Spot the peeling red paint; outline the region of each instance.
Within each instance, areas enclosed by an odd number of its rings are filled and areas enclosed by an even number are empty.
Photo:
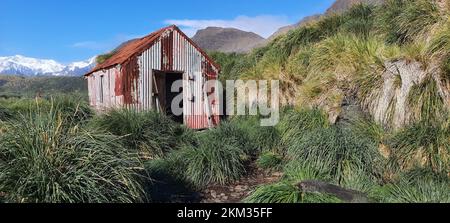
[[[120,72],[116,70],[114,75],[115,75],[115,84],[114,82],[115,86],[115,96],[119,96],[123,95],[122,84],[122,77],[121,72]]]
[[[173,49],[173,31],[170,32],[166,35],[162,36],[161,40],[162,44],[161,52],[162,54],[162,59],[161,57],[162,63],[162,70],[165,71],[173,71],[173,58],[174,54]]]
[[[127,105],[133,104],[137,103],[137,98],[135,98],[133,94],[136,93],[137,89],[136,87],[139,76],[139,70],[137,57],[132,57],[124,63],[122,67],[122,90],[124,98],[124,104]]]
[[[186,108],[184,118],[184,124],[193,129],[203,129],[218,125],[220,121],[218,102],[219,101],[218,90],[215,85],[203,86],[210,80],[217,80],[220,71],[220,67],[212,61],[204,51],[203,51],[191,40],[175,26],[171,26],[160,30],[145,37],[134,41],[124,46],[114,55],[104,63],[99,65],[86,75],[88,80],[94,83],[89,89],[91,95],[95,95],[98,87],[92,79],[100,75],[105,74],[109,81],[115,81],[110,85],[114,87],[111,91],[105,90],[113,97],[104,102],[98,101],[94,96],[90,104],[99,109],[105,109],[122,106],[128,108],[132,108],[141,111],[149,109],[155,109],[153,82],[152,77],[152,72],[156,71],[169,72],[179,72],[184,73],[183,78],[189,82],[189,87],[184,88],[185,91],[184,98]],[[203,89],[207,90],[206,95],[209,96],[208,106],[212,113],[208,119],[209,110],[205,109],[206,105],[205,93]],[[194,96],[194,100],[190,100],[190,96]]]
[[[88,76],[95,72],[103,69],[107,69],[113,67],[117,65],[122,65],[131,57],[139,55],[144,51],[152,46],[155,42],[159,38],[167,31],[171,31],[169,32],[172,33],[172,41],[173,39],[173,31],[175,30],[192,45],[196,49],[204,56],[206,60],[210,63],[220,72],[220,66],[216,63],[193,41],[188,37],[187,37],[177,26],[173,25],[168,27],[163,28],[144,37],[143,38],[132,41],[121,48],[110,58],[101,64],[99,64],[88,73],[84,76]]]

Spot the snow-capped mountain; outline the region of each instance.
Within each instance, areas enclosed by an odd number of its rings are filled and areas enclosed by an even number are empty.
[[[0,74],[9,74],[31,76],[45,75],[58,76],[76,76],[83,75],[95,66],[95,57],[89,59],[85,61],[77,62],[72,63],[68,65],[64,65],[60,63],[53,60],[31,58],[18,55],[15,56],[7,57],[0,57]]]
[[[60,75],[69,76],[80,76],[85,74],[92,69],[93,69],[96,64],[96,57],[93,57],[87,60],[78,62],[74,62],[68,65],[60,72],[59,73]]]

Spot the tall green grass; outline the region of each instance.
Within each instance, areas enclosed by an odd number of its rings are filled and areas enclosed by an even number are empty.
[[[279,148],[280,139],[280,135],[278,131],[275,127],[271,126],[266,127],[261,126],[261,116],[238,116],[230,119],[230,125],[235,126],[237,134],[241,135],[248,140],[246,147],[247,147],[246,151],[251,155],[257,155],[262,152],[271,151],[277,151]],[[235,135],[235,133],[230,135]]]
[[[13,119],[20,119],[22,114],[26,114],[40,112],[49,112],[52,110],[58,110],[66,117],[70,118],[74,122],[83,122],[93,117],[93,112],[90,107],[88,103],[82,95],[76,94],[58,94],[47,99],[45,98],[37,98],[33,99],[29,98],[17,99],[0,99],[0,106],[1,110],[3,110],[5,114],[8,114],[8,118]]]
[[[265,170],[269,170],[270,171],[279,169],[282,164],[283,160],[283,157],[275,152],[271,151],[265,151],[267,152],[263,152],[256,161],[256,166]]]
[[[10,121],[7,125],[6,131],[0,135],[0,191],[4,192],[6,200],[10,202],[68,203],[141,202],[147,200],[140,183],[147,178],[143,174],[143,166],[136,155],[128,152],[122,145],[116,136],[111,135],[99,130],[87,128],[73,122],[71,118],[65,115],[62,111],[55,108],[47,112],[35,112],[22,115],[20,119]]]
[[[393,155],[391,162],[392,168],[403,169],[407,170],[417,166],[426,167],[438,172],[445,172],[449,170],[450,166],[449,160],[450,154],[450,133],[448,125],[425,122],[419,122],[400,131],[394,134],[390,140],[390,145],[392,148]]]
[[[441,18],[439,9],[434,1],[422,0],[410,1],[412,0],[388,0],[383,7],[379,7],[377,14],[378,21],[377,25],[381,32],[386,35],[387,42],[403,44],[414,41],[418,38],[424,36],[432,27],[434,25],[439,22]]]
[[[414,86],[409,93],[408,97],[408,104],[411,110],[415,122],[423,121],[423,122],[432,124],[436,123],[448,117],[448,112],[444,101],[439,92],[437,82],[430,76],[425,78],[423,82]]]
[[[366,173],[372,174],[377,164],[373,162],[378,159],[379,154],[377,149],[379,145],[368,139],[358,137],[351,131],[344,128],[334,127],[322,128],[310,131],[288,147],[287,152],[288,157],[293,160],[299,160],[304,162],[321,160],[324,162],[329,162],[332,168],[331,173],[335,178],[339,184],[345,176],[347,168],[363,168]]]
[[[140,152],[143,158],[149,159],[161,157],[172,149],[178,148],[178,140],[180,135],[184,134],[184,129],[178,126],[168,117],[153,111],[145,112],[140,112],[124,109],[113,110],[94,119],[91,123],[94,126],[105,129],[112,134],[123,137],[124,145],[131,150]]]
[[[330,125],[327,118],[325,113],[321,110],[317,109],[304,109],[297,111],[291,108],[285,108],[282,113],[280,123],[276,127],[278,130],[281,137],[281,144],[285,147],[290,145],[296,140],[302,137],[304,134],[313,129],[326,127]]]
[[[431,171],[426,169],[417,169],[403,174],[397,182],[388,184],[378,189],[377,193],[381,202],[398,203],[446,203],[450,202],[449,182],[450,183],[448,176],[442,175],[437,175]]]
[[[330,195],[323,194],[305,193],[301,191],[294,185],[288,182],[283,181],[278,183],[266,185],[261,186],[255,189],[251,195],[244,199],[244,202],[249,203],[306,203],[340,203],[340,200]]]
[[[242,148],[240,142],[232,138],[223,137],[222,133],[207,133],[199,137],[198,141],[198,145],[187,146],[180,151],[180,156],[183,157],[185,176],[196,188],[203,188],[210,184],[219,184],[223,185],[240,179],[246,172],[244,163],[247,158],[246,154]],[[221,130],[212,130],[216,132]]]

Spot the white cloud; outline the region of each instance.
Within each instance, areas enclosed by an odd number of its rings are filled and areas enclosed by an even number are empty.
[[[177,20],[166,20],[165,23],[168,24],[174,24],[180,26],[187,35],[191,37],[195,34],[197,30],[202,29],[213,26],[218,27],[230,28],[234,28],[246,31],[253,32],[260,35],[265,38],[269,37],[271,35],[281,27],[291,24],[291,23],[286,16],[261,15],[261,16],[250,17],[248,16],[239,16],[231,20],[193,20],[189,19]]]
[[[104,51],[104,52],[109,51],[115,48],[120,45],[120,44],[129,40],[141,37],[142,36],[136,35],[117,34],[114,38],[102,41],[83,41],[74,43],[70,45],[72,48],[89,49],[89,50]]]

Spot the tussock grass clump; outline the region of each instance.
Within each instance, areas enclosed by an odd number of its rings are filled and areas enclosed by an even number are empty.
[[[232,53],[212,52],[208,54],[214,59],[214,61],[221,65],[221,74],[219,77],[221,81],[224,85],[226,80],[234,80],[239,79],[239,75],[240,73],[238,68],[245,60],[246,59],[244,54]]]
[[[400,203],[446,203],[450,202],[450,193],[448,188],[450,181],[446,175],[436,175],[432,170],[426,169],[416,169],[402,175],[400,179],[397,182],[388,184],[378,189],[378,195],[381,202]]]
[[[333,196],[324,194],[304,193],[298,189],[295,185],[285,181],[283,181],[278,183],[266,185],[261,186],[255,189],[251,195],[244,199],[244,202],[249,203],[340,203],[341,201],[337,198]]]
[[[68,95],[60,94],[50,99],[51,106],[58,110],[74,122],[84,122],[92,118],[94,114],[85,97],[77,94]]]
[[[6,108],[1,105],[0,106],[0,122],[1,120],[5,121],[12,118],[12,115],[9,109]]]
[[[144,158],[150,159],[164,156],[165,153],[176,147],[178,142],[177,133],[184,134],[182,130],[168,117],[153,111],[145,112],[137,112],[132,110],[123,109],[119,110],[113,110],[105,114],[100,116],[93,120],[92,125],[105,129],[111,133],[118,136],[123,137],[124,144],[130,149],[135,151],[139,151]]]
[[[390,146],[392,149],[393,155],[391,161],[392,168],[397,170],[410,169],[416,166],[426,167],[438,172],[444,172],[449,170],[450,150],[450,132],[448,126],[444,124],[440,125],[434,123],[424,122],[419,122],[396,133],[393,136],[390,140]]]
[[[318,128],[330,126],[325,113],[318,109],[305,109],[298,111],[294,110],[296,109],[287,108],[282,114],[280,122],[277,126],[279,132],[281,137],[281,145],[285,146],[289,145],[308,131]]]
[[[199,137],[197,145],[188,146],[180,151],[180,155],[183,159],[185,164],[185,176],[196,188],[202,188],[209,184],[219,184],[223,185],[230,182],[240,179],[245,173],[244,162],[246,158],[246,154],[242,149],[239,141],[232,138],[216,138],[221,135],[210,134],[206,134]]]
[[[316,162],[320,161],[328,163],[331,168],[330,173],[334,178],[338,184],[345,178],[347,169],[362,168],[366,174],[370,174],[374,173],[376,163],[374,163],[378,158],[379,154],[377,149],[379,145],[366,138],[361,138],[357,136],[349,129],[334,126],[329,128],[318,128],[307,133],[302,137],[293,142],[287,149],[287,156],[293,160],[305,162]]]
[[[407,41],[411,41],[422,35],[426,32],[435,24],[440,21],[440,13],[439,9],[437,5],[434,1],[424,0],[418,0],[414,1],[405,1],[405,5],[403,10],[393,21],[397,23],[399,28],[397,32],[401,35],[403,40]]]
[[[386,36],[388,42],[402,44],[414,41],[415,40],[420,37],[424,37],[427,32],[437,23],[440,21],[441,17],[439,9],[435,2],[436,1],[422,0],[413,1],[409,0],[388,0],[383,7],[379,7],[377,15],[379,19],[378,23],[378,27]]]
[[[266,127],[261,126],[260,116],[237,116],[230,120],[231,124],[238,128],[239,130],[233,132],[241,132],[242,136],[248,140],[247,144],[246,146],[250,149],[245,149],[252,155],[257,155],[262,152],[269,151],[278,150],[279,148],[280,137],[279,133],[275,127]]]
[[[162,159],[149,160],[145,162],[145,168],[148,174],[151,179],[150,183],[146,185],[145,190],[147,194],[152,198],[152,202],[163,203],[168,203],[179,202],[183,203],[190,202],[194,202],[198,199],[195,195],[195,189],[185,176],[184,169],[185,168],[184,157],[181,157],[182,153],[178,151],[173,151]]]
[[[96,58],[96,60],[95,58],[97,64],[101,64],[113,56],[116,52],[112,51],[114,52],[105,53],[107,54],[98,55]]]
[[[356,119],[351,121],[351,128],[353,132],[357,137],[366,138],[373,141],[374,142],[381,143],[385,143],[388,132],[384,127],[372,120],[364,118],[358,118]]]
[[[19,119],[10,122],[6,131],[0,135],[0,191],[4,192],[6,200],[12,202],[66,203],[93,202],[140,202],[146,200],[140,183],[142,179],[138,174],[143,168],[137,156],[127,152],[115,136],[93,129],[86,128],[75,124],[59,110],[52,110],[47,113],[41,112],[24,115]]]
[[[93,116],[93,112],[89,106],[87,102],[83,96],[75,94],[71,95],[59,94],[48,99],[27,99],[27,98],[16,100],[12,99],[4,100],[0,100],[0,105],[3,109],[1,110],[7,111],[9,115],[9,118],[21,118],[21,115],[32,113],[41,112],[49,112],[52,110],[57,110],[63,115],[67,118],[74,122],[81,122],[85,121],[89,119]]]
[[[320,180],[324,181],[329,182],[333,180],[332,173],[332,168],[330,160],[317,160],[319,159],[313,160],[312,159],[307,162],[296,160],[287,163],[284,168],[284,179],[290,182],[297,183],[308,180]]]
[[[408,104],[412,111],[414,120],[416,122],[422,121],[426,122],[435,123],[439,121],[448,117],[448,112],[446,111],[444,99],[440,95],[436,81],[430,76],[425,78],[423,82],[414,86],[411,90],[408,96],[409,98]]]
[[[351,8],[348,12],[344,14],[345,22],[342,26],[342,32],[350,33],[362,38],[366,38],[370,36],[374,29],[374,13],[375,7],[371,5],[357,4]]]
[[[275,152],[274,152],[269,151],[262,153],[258,159],[257,159],[256,163],[258,167],[267,170],[275,170],[279,169],[283,161],[283,157]]]
[[[255,189],[253,193],[244,200],[245,203],[302,203],[302,193],[293,185],[286,182],[280,182],[280,183],[265,185],[259,187]]]
[[[434,55],[447,56],[450,52],[450,20],[449,19],[443,26],[441,30],[437,32],[437,33],[431,41],[428,48],[428,52],[430,55]]]
[[[251,139],[250,136],[251,133],[246,131],[246,130],[242,125],[232,121],[224,121],[218,126],[214,129],[210,130],[211,131],[205,133],[206,137],[211,137],[210,140],[215,140],[219,142],[223,141],[242,151],[248,156],[258,153],[257,148],[258,148]]]

